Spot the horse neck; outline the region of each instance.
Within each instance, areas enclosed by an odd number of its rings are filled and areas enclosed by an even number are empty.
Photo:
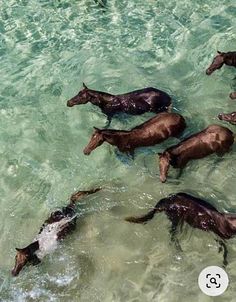
[[[232,231],[232,233],[236,234],[236,214],[224,214],[225,220],[228,222],[230,230]]]
[[[183,148],[183,146],[180,142],[180,144],[174,146],[167,149],[168,154],[169,152],[170,158],[171,159],[177,157],[181,154],[182,154],[182,151],[186,148]]]
[[[39,243],[37,239],[36,241],[35,241],[27,246],[26,248],[28,249],[31,255],[33,255],[39,248]]]
[[[88,89],[88,93],[90,96],[91,97],[90,102],[94,105],[100,106],[104,106],[109,103],[110,103],[112,99],[114,96],[107,93],[93,90]]]
[[[233,66],[236,67],[236,52],[228,52],[230,53],[226,53],[224,56],[224,63],[229,66]]]
[[[195,139],[196,135],[192,135],[186,138],[176,145],[173,146],[167,149],[167,150],[171,156],[176,157],[181,156],[179,155],[184,155],[186,150],[190,148],[188,147],[191,146],[196,143]],[[199,133],[198,136],[200,135]]]
[[[114,131],[114,132],[111,130],[107,132],[105,130],[104,133],[104,140],[109,143],[109,144],[118,146],[122,144],[125,144],[126,140],[129,136],[129,132],[118,131]]]

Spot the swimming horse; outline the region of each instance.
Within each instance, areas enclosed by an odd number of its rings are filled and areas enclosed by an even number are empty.
[[[128,93],[115,95],[104,92],[94,90],[90,89],[83,83],[83,89],[74,97],[67,101],[67,106],[72,107],[76,105],[80,105],[85,104],[89,102],[96,106],[98,106],[105,115],[107,115],[108,121],[108,126],[110,123],[112,118],[115,114],[124,113],[134,115],[138,115],[142,114],[146,112],[152,112],[157,113],[171,110],[171,97],[167,93],[152,87],[145,88],[138,90],[133,91]]]
[[[220,244],[219,252],[223,250],[223,263],[226,267],[228,263],[227,258],[228,252],[225,241],[236,235],[236,213],[224,213],[219,211],[207,201],[200,199],[189,194],[180,192],[181,193],[174,194],[162,199],[145,215],[138,217],[127,217],[125,220],[132,223],[144,224],[153,218],[156,213],[164,212],[171,222],[170,233],[172,242],[174,242],[177,248],[182,251],[177,238],[176,237],[179,229],[181,230],[184,223],[186,223],[192,227],[208,232],[213,232],[217,237],[216,241]]]
[[[77,217],[76,212],[76,203],[83,197],[87,195],[93,194],[101,189],[99,188],[96,189],[87,191],[79,191],[73,194],[70,199],[70,203],[65,207],[52,213],[42,226],[38,234],[35,238],[32,243],[27,246],[23,248],[16,248],[17,252],[15,258],[15,265],[12,271],[12,276],[17,276],[26,264],[36,265],[39,264],[44,257],[48,254],[54,251],[57,247],[59,241],[65,238],[65,236],[75,230]]]

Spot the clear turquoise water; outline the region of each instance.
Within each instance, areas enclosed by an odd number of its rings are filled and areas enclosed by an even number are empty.
[[[170,245],[168,231],[169,223],[164,215],[160,215],[145,226],[127,224],[123,219],[127,215],[143,213],[160,199],[170,193],[185,191],[195,194],[210,201],[222,210],[236,210],[235,192],[236,173],[236,149],[221,160],[214,156],[189,164],[180,178],[176,178],[178,172],[171,170],[169,181],[165,184],[159,183],[156,153],[176,140],[169,141],[160,146],[138,151],[134,162],[124,163],[116,155],[113,148],[105,144],[86,158],[82,152],[90,137],[93,126],[104,127],[106,120],[105,116],[96,108],[89,105],[71,108],[66,108],[66,100],[75,95],[81,87],[83,81],[92,88],[115,93],[124,92],[147,86],[153,86],[169,92],[174,98],[174,107],[186,117],[189,126],[184,135],[196,132],[211,123],[219,123],[216,117],[219,112],[236,110],[236,104],[227,97],[235,86],[235,69],[225,68],[207,77],[204,72],[217,50],[235,50],[236,5],[234,0],[180,1],[107,0],[107,10],[100,9],[92,0],[30,1],[2,0],[0,15],[0,55],[1,59],[0,78],[0,152],[1,190],[0,209],[0,301],[145,301],[170,302],[201,301],[235,301],[236,259],[236,243],[234,239],[229,241],[229,265],[227,269],[231,283],[223,297],[211,298],[203,295],[198,288],[197,282],[198,274],[207,265],[222,265],[222,255],[217,253],[218,247],[212,235],[186,227],[179,237],[184,253],[180,254]],[[76,232],[65,240],[54,254],[46,257],[40,266],[26,268],[18,278],[11,278],[10,271],[14,264],[15,248],[29,244],[50,212],[66,203],[71,193],[78,189],[85,189],[102,185],[104,190],[84,200],[79,209],[80,216]],[[113,120],[111,127],[127,129],[147,119],[148,115]],[[228,127],[236,132],[235,126]]]

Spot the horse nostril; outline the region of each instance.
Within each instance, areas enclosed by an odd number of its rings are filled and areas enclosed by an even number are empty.
[[[85,149],[84,149],[83,153],[85,154],[83,155],[90,155],[90,151],[89,151]]]
[[[165,183],[167,179],[165,178],[167,177],[161,176],[160,175],[160,179],[162,183]]]
[[[67,101],[67,106],[69,107],[73,107],[73,103],[71,101]]]
[[[223,114],[221,112],[218,116],[218,117],[221,121],[223,118]]]
[[[212,74],[211,73],[211,72],[208,68],[206,71],[207,76],[208,75]]]
[[[11,271],[12,276],[16,277],[18,274],[14,269]]]

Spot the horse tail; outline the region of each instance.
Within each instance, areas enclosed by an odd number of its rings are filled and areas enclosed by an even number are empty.
[[[145,223],[153,218],[156,213],[160,212],[165,211],[166,207],[165,204],[167,199],[165,198],[159,201],[154,208],[150,210],[147,214],[137,217],[132,216],[124,218],[126,219],[124,220],[132,223],[146,224]]]
[[[75,193],[71,195],[70,200],[71,204],[74,205],[79,201],[80,201],[81,198],[87,195],[93,194],[101,190],[101,188],[95,188],[97,189],[93,189],[85,191],[78,191]]]

